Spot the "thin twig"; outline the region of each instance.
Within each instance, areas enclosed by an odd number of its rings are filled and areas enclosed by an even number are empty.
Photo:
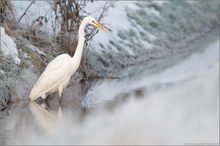
[[[33,0],[26,9],[18,21],[18,24],[20,22],[23,17],[26,13],[27,11],[30,7],[35,1],[36,0]]]

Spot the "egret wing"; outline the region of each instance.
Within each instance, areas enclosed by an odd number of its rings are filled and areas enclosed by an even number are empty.
[[[68,70],[69,66],[69,62],[70,56],[66,54],[64,54],[55,58],[54,60],[50,62],[40,77],[37,81],[32,90],[30,94],[30,98],[36,98],[48,92],[53,92],[56,90],[57,90],[59,84],[68,77],[69,73]]]
[[[55,70],[59,68],[61,65],[62,67],[63,62],[65,62],[65,60],[70,58],[71,57],[67,54],[62,54],[58,56],[49,63],[45,69],[41,76],[45,75],[43,74],[48,74],[46,73],[52,71],[50,70]]]

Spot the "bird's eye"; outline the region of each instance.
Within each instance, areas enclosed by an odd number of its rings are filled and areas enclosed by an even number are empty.
[[[92,23],[95,23],[94,19],[93,21],[92,19]]]

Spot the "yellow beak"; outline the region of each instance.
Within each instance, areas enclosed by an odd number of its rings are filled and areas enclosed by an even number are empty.
[[[102,30],[106,32],[109,32],[111,30],[99,23],[100,22],[95,21],[94,24],[95,26]]]

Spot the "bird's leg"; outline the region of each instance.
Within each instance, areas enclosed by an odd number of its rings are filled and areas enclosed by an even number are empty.
[[[61,104],[63,99],[62,100],[62,95],[59,95],[59,104]]]
[[[59,90],[59,104],[63,103],[62,102],[62,91]]]
[[[45,99],[45,101],[46,105],[50,108],[49,100],[47,99]]]
[[[58,118],[61,119],[62,119],[62,112],[61,103],[61,99],[59,100],[60,102],[59,101],[58,114]]]
[[[60,85],[58,89],[59,95],[59,101],[61,104],[62,100],[62,96],[63,86]]]

